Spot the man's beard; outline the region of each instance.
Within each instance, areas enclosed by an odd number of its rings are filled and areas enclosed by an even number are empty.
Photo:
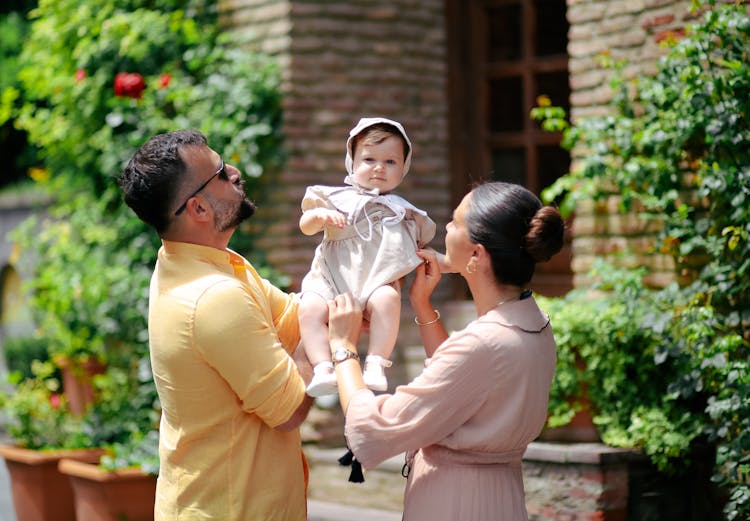
[[[233,202],[220,201],[210,198],[215,214],[215,227],[218,232],[223,232],[237,228],[240,224],[254,215],[256,207],[254,203],[247,198],[243,198],[235,207]]]

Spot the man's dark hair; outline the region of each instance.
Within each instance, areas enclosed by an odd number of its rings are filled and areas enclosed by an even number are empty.
[[[187,167],[180,154],[182,148],[189,145],[207,146],[207,139],[201,132],[187,129],[153,136],[132,156],[119,179],[119,184],[124,193],[124,200],[140,219],[153,227],[160,234],[166,231],[172,217],[174,202],[185,175]]]

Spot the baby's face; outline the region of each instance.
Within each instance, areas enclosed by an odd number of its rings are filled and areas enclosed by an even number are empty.
[[[355,182],[362,187],[368,189],[378,188],[381,194],[389,192],[396,188],[400,183],[403,177],[404,161],[404,153],[402,140],[395,135],[387,138],[378,144],[367,144],[361,143],[354,152],[353,163],[353,172],[352,176]]]

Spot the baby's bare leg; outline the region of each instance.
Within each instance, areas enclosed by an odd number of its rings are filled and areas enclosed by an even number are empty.
[[[378,355],[385,359],[389,358],[396,343],[400,320],[401,300],[400,289],[397,283],[383,286],[374,291],[368,300],[367,307],[370,317],[369,346],[368,355]]]
[[[328,336],[328,304],[321,296],[313,293],[305,293],[301,298],[298,313],[299,324],[303,347],[311,365],[315,366],[322,362],[331,360]]]

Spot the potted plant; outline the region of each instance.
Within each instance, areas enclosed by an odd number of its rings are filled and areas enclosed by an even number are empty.
[[[58,463],[64,457],[75,460],[97,462],[104,451],[94,446],[95,441],[84,434],[83,420],[70,412],[53,365],[48,362],[34,361],[32,365],[32,376],[18,380],[20,373],[16,372],[11,374],[11,388],[0,395],[0,403],[6,419],[6,428],[14,443],[10,445],[0,445],[0,454],[5,460],[10,478],[14,506],[18,521],[34,521],[44,520],[75,521],[75,515],[72,490],[67,478],[58,472]]]
[[[156,488],[156,477],[158,473],[158,431],[152,430],[145,434],[135,433],[128,441],[112,445],[98,463],[64,458],[59,462],[59,471],[68,478],[73,489],[77,521],[117,521],[124,519],[131,521],[148,521],[153,519]]]
[[[132,369],[137,374],[118,368],[109,368],[92,380],[97,399],[87,407],[82,415],[72,412],[61,388],[54,363],[34,361],[34,377],[23,379],[1,397],[8,431],[15,444],[0,446],[0,453],[5,459],[10,475],[15,509],[19,521],[44,520],[121,519],[124,514],[128,520],[147,519],[152,516],[158,463],[158,435],[159,405],[147,357],[138,360]],[[90,517],[99,512],[102,517]]]
[[[556,338],[558,360],[550,396],[548,425],[553,431],[546,436],[555,435],[555,429],[569,427],[576,416],[585,411],[592,420],[603,442],[611,446],[641,448],[661,470],[677,466],[689,455],[691,444],[701,433],[693,415],[696,411],[692,401],[679,399],[670,392],[672,383],[680,377],[680,367],[667,363],[658,363],[664,335],[654,326],[661,320],[667,320],[670,309],[667,295],[658,295],[644,285],[641,271],[620,269],[599,261],[591,275],[599,280],[592,288],[572,291],[562,298],[539,298],[540,306],[550,315]]]
[[[110,439],[100,460],[94,462],[63,458],[59,464],[59,471],[68,478],[73,490],[77,521],[116,521],[122,519],[135,521],[152,519],[159,463],[158,454],[158,439],[159,403],[154,385],[148,357],[143,355],[133,367],[133,373],[109,369],[105,374],[94,377],[97,399],[87,414],[86,420],[101,433],[106,431],[113,417],[117,417],[116,428],[109,432]]]
[[[6,428],[14,443],[0,447],[0,454],[5,458],[9,471],[16,513],[19,521],[34,520],[75,520],[78,497],[73,493],[79,488],[68,473],[61,473],[59,467],[62,460],[98,466],[102,455],[110,454],[103,462],[110,467],[138,467],[127,471],[113,474],[105,481],[112,482],[116,476],[126,475],[132,485],[136,475],[150,474],[146,481],[152,495],[141,508],[153,510],[154,476],[158,471],[158,456],[156,452],[159,406],[147,355],[133,360],[128,367],[108,367],[103,373],[93,376],[92,387],[97,398],[80,413],[72,411],[60,380],[60,371],[52,361],[31,361],[30,377],[24,377],[20,371],[11,374],[11,387],[0,395],[2,408],[6,418]],[[136,506],[133,499],[129,508]]]

